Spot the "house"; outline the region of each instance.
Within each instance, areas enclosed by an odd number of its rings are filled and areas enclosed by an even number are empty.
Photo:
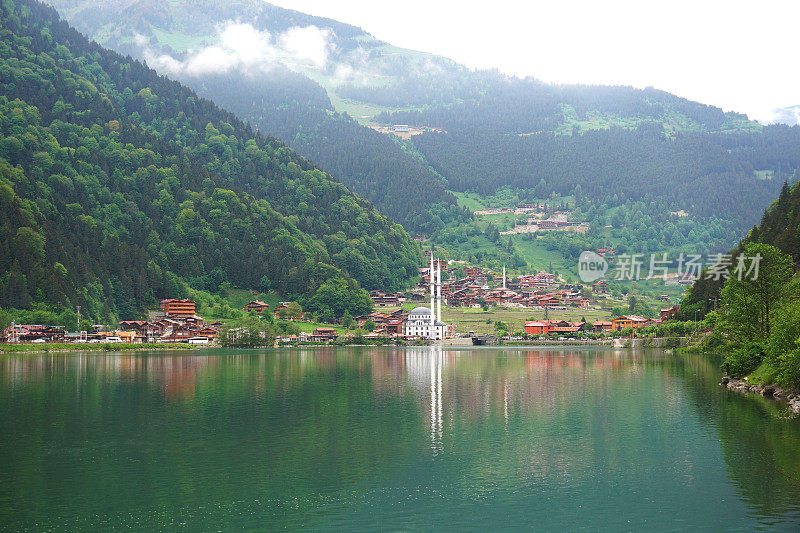
[[[529,335],[548,335],[551,331],[551,323],[548,321],[527,321],[524,326],[525,333]]]
[[[596,333],[602,333],[609,332],[613,330],[613,325],[611,321],[596,321],[593,325],[593,331]]]
[[[293,302],[280,302],[280,304],[275,307],[274,312],[274,318],[280,318],[281,312],[289,309],[289,305]],[[294,320],[299,317],[286,316],[288,320]],[[305,315],[305,313],[301,313],[301,316],[298,318],[303,318]]]
[[[669,308],[660,310],[661,321],[667,321],[665,320],[675,319],[679,310],[679,306],[676,305]]]
[[[593,283],[592,289],[594,293],[602,294],[606,294],[609,292],[608,285],[606,281],[601,280]]]
[[[114,331],[106,331],[98,332],[96,338],[101,341],[118,342],[122,342],[131,344],[136,341],[136,332],[132,331],[112,330]],[[141,342],[141,336],[139,342]]]
[[[538,223],[538,228],[542,230],[546,230],[555,229],[557,228],[557,222],[552,220],[543,220]]]
[[[255,300],[248,303],[244,306],[242,310],[247,313],[254,312],[259,315],[263,314],[270,309],[267,303],[257,300]]]
[[[15,343],[20,342],[37,342],[60,343],[65,342],[65,332],[63,327],[59,326],[35,325],[16,325],[6,328],[3,332],[1,342]]]
[[[194,301],[187,299],[165,299],[160,302],[160,307],[166,316],[170,317],[183,316],[190,316],[195,314],[196,309],[196,305]]]
[[[612,330],[617,331],[629,328],[637,328],[649,325],[650,321],[643,317],[632,315],[627,315],[618,317],[612,320]]]
[[[400,307],[405,300],[403,293],[385,293],[376,290],[370,292],[370,296],[376,307]]]
[[[334,328],[321,327],[314,330],[313,333],[307,338],[312,342],[326,342],[334,340],[338,337],[338,334]]]

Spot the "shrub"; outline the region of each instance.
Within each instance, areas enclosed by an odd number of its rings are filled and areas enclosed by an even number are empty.
[[[763,360],[765,355],[764,348],[761,344],[754,342],[750,342],[735,350],[727,356],[722,366],[723,370],[732,376],[739,377],[749,374],[759,366]]]

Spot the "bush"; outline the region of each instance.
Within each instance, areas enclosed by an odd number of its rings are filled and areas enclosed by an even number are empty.
[[[664,344],[663,346],[666,348],[670,348],[674,349],[680,347],[680,339],[677,337],[669,337],[665,339]]]
[[[778,368],[777,383],[782,386],[796,389],[800,389],[800,348],[781,354],[778,358],[777,365]]]
[[[760,344],[755,342],[751,342],[735,350],[727,356],[722,366],[723,370],[734,377],[739,377],[744,376],[754,371],[761,363],[764,359],[764,347]]]

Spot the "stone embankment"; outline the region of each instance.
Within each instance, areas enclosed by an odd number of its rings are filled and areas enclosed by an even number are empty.
[[[763,386],[755,384],[751,384],[744,380],[735,379],[726,376],[722,378],[721,384],[729,389],[736,391],[753,393],[757,394],[780,401],[786,402],[792,412],[800,414],[800,395],[785,391],[774,385],[769,385]]]

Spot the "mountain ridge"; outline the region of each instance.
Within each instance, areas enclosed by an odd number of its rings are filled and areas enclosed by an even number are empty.
[[[130,318],[159,298],[185,295],[188,285],[215,290],[226,281],[244,288],[276,289],[283,294],[309,301],[326,280],[337,279],[348,285],[360,310],[365,302],[358,282],[369,288],[402,288],[416,273],[419,251],[404,230],[276,139],[258,135],[235,116],[142,65],[92,43],[57,17],[55,10],[32,0],[6,0],[0,7],[3,25],[0,31],[0,169],[2,173],[0,227],[0,306],[25,307],[33,303],[83,307],[87,316]]]

